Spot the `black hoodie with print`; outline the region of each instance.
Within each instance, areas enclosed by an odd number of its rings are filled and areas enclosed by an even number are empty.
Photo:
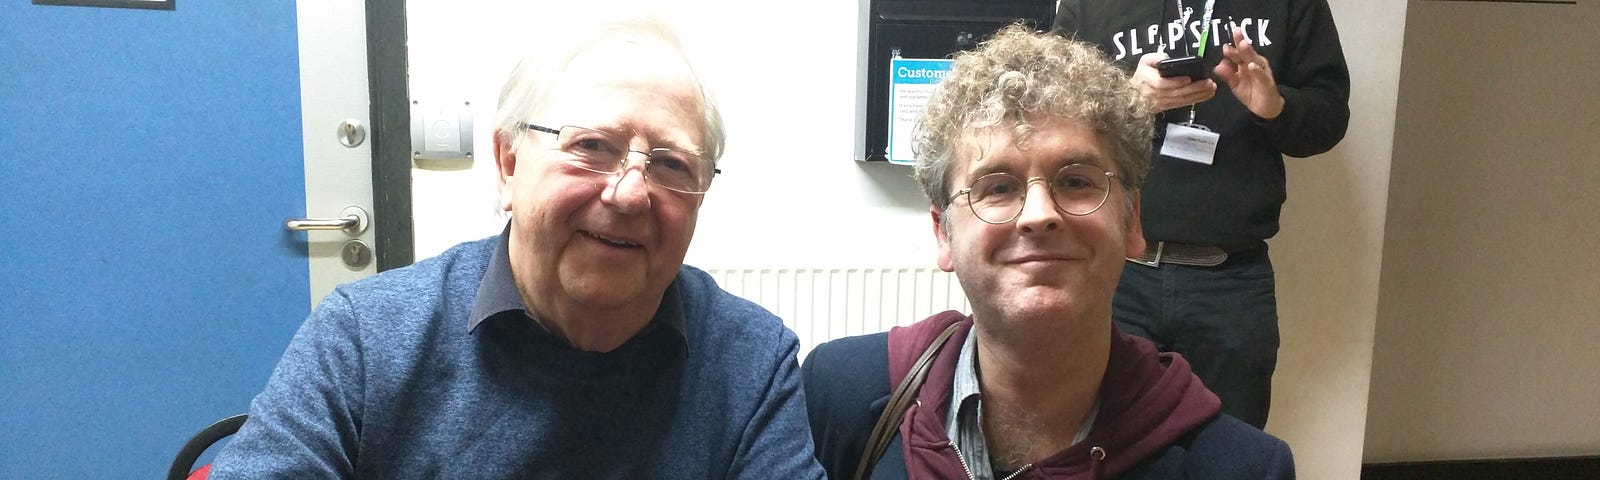
[[[1186,107],[1167,111],[1158,116],[1152,168],[1141,194],[1143,227],[1147,240],[1230,247],[1248,246],[1274,236],[1279,229],[1280,208],[1286,197],[1283,155],[1306,157],[1329,151],[1344,137],[1349,119],[1350,76],[1327,0],[1215,0],[1212,27],[1203,58],[1209,69],[1221,61],[1226,24],[1240,31],[1268,61],[1285,104],[1279,117],[1267,121],[1250,113],[1218,78],[1216,96],[1196,106],[1196,122],[1221,135],[1212,166],[1160,155],[1167,124],[1188,121],[1190,110]],[[1063,35],[1095,44],[1119,65],[1132,72],[1142,54],[1166,50],[1173,58],[1198,53],[1206,0],[1061,0],[1053,27]],[[1187,25],[1179,26],[1179,5],[1192,11]]]

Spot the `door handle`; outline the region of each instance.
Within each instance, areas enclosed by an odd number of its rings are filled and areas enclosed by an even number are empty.
[[[341,212],[341,216],[336,218],[292,218],[284,220],[284,227],[289,230],[296,231],[325,230],[341,230],[352,236],[358,236],[365,232],[370,222],[367,212],[359,206],[348,206]]]

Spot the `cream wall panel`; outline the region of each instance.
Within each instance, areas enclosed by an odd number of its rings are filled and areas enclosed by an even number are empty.
[[[1585,0],[1579,5],[1554,5],[1412,2],[1407,29],[1380,300],[1365,458],[1371,462],[1600,454],[1600,348],[1600,173],[1600,98],[1594,91],[1600,83],[1600,37],[1593,28],[1600,20],[1600,3]]]

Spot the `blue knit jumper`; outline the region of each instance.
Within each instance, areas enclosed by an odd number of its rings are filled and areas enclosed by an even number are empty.
[[[295,336],[263,392],[250,403],[250,419],[215,461],[211,478],[360,478],[383,479],[430,478],[822,478],[822,470],[815,460],[796,363],[797,339],[771,312],[721,290],[704,271],[682,267],[650,324],[620,347],[608,353],[577,351],[530,320],[515,291],[502,235],[457,246],[434,258],[337,288],[318,306]]]

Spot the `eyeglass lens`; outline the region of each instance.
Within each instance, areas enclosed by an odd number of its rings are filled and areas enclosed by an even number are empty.
[[[1110,175],[1099,167],[1085,164],[1073,164],[1062,168],[1046,184],[1053,200],[1061,211],[1074,216],[1088,215],[1098,209],[1109,195]],[[1020,215],[1027,196],[1028,187],[1035,179],[1024,181],[1010,174],[995,173],[981,177],[972,183],[967,193],[968,200],[975,215],[988,223],[1006,223]]]
[[[611,174],[623,170],[627,156],[630,152],[627,142],[616,136],[606,132],[582,127],[563,126],[558,135],[559,150],[574,156],[573,161],[581,168],[598,173]],[[703,193],[709,186],[712,167],[696,155],[663,148],[657,148],[648,152],[649,160],[645,169],[645,177],[650,181],[668,189],[688,193]]]

